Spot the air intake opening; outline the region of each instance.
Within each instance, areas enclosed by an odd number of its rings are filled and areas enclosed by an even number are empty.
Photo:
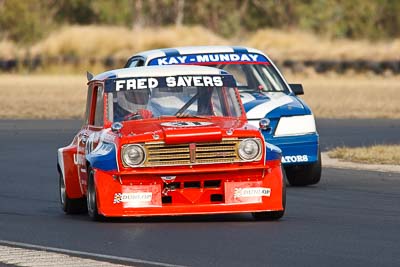
[[[221,185],[221,181],[219,180],[207,180],[209,181],[204,181],[204,188],[219,188]]]
[[[168,204],[172,203],[172,197],[170,196],[163,196],[162,199],[162,203],[164,204]]]
[[[168,188],[169,190],[173,190],[180,189],[180,182],[172,182],[174,183],[170,183],[168,184],[164,183],[164,188]]]
[[[200,181],[193,181],[189,182],[184,182],[184,188],[200,188],[201,184]]]
[[[212,194],[210,197],[211,202],[223,202],[223,195],[221,194]]]

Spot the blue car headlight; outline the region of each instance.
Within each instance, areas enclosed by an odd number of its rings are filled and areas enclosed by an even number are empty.
[[[301,135],[311,133],[315,133],[316,129],[315,120],[313,115],[304,115],[300,116],[282,117],[281,117],[277,126],[274,136],[277,137],[288,136]]]

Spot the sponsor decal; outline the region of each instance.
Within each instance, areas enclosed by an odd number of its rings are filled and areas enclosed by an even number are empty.
[[[308,162],[308,156],[306,155],[294,155],[290,156],[283,156],[281,161],[283,162],[281,163],[289,163],[304,162]]]
[[[241,204],[258,203],[262,203],[263,197],[271,197],[271,188],[262,187],[262,181],[256,181],[252,182],[250,181],[248,182],[225,182],[225,203]]]
[[[138,192],[136,193],[115,193],[114,198],[114,202],[112,203],[116,204],[125,202],[128,203],[143,202],[147,202],[151,201],[152,197],[152,192]]]
[[[110,79],[105,81],[106,85],[105,90],[107,92],[137,90],[160,88],[171,88],[194,87],[219,87],[224,86],[231,87],[235,87],[236,83],[232,75],[180,75],[179,76],[157,77],[148,77],[142,78],[138,77],[132,78]]]
[[[172,76],[173,77],[167,77],[166,80],[167,87],[179,87],[184,86],[188,87],[195,86],[197,87],[208,86],[212,87],[217,86],[223,86],[222,76],[180,76],[176,77]]]
[[[128,90],[145,89],[150,88],[148,89],[156,88],[158,85],[158,80],[154,78],[130,78],[132,79],[120,80],[116,80],[115,91]]]
[[[264,196],[269,197],[271,193],[271,189],[269,188],[257,187],[259,188],[235,188],[234,197],[234,198],[249,197],[253,197]]]
[[[161,123],[161,126],[168,127],[191,127],[206,126],[211,125],[214,123],[208,122],[185,122],[181,121],[183,122],[169,122]]]
[[[157,207],[161,206],[161,185],[134,185],[130,186],[122,186],[122,192],[118,192],[114,194],[113,204],[117,205],[121,205],[125,208],[151,207]]]
[[[149,65],[162,65],[185,64],[192,64],[196,63],[200,64],[226,62],[241,62],[248,63],[252,62],[257,63],[269,63],[267,59],[263,56],[255,53],[209,53],[207,54],[198,54],[179,56],[168,56],[154,59],[149,62]]]

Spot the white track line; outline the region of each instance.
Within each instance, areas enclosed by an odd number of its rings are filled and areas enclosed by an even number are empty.
[[[123,257],[78,251],[30,244],[10,241],[0,239],[0,263],[11,264],[19,266],[98,266],[102,265],[107,266],[127,266],[123,263],[132,264],[142,264],[167,267],[184,267],[181,265],[177,265],[159,262]],[[121,261],[123,264],[114,264],[107,262],[102,262],[98,260],[109,260]],[[96,258],[96,260],[78,258],[79,256]],[[18,248],[6,247],[6,246],[12,246]],[[63,255],[64,254],[74,255],[73,256]],[[54,254],[56,253],[62,253],[60,254]],[[66,262],[62,262],[63,259]]]

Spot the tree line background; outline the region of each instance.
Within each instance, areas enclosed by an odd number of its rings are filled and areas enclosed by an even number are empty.
[[[223,36],[238,36],[249,31],[254,31],[260,28],[297,29],[309,31],[326,37],[335,38],[366,39],[373,40],[391,39],[400,37],[400,0],[226,0],[222,1],[214,0],[120,0],[116,1],[104,0],[0,0],[0,39],[6,39],[14,41],[19,44],[30,44],[42,38],[62,25],[69,24],[87,25],[92,24],[125,26],[131,28],[140,27],[155,27],[171,25],[201,25]]]

